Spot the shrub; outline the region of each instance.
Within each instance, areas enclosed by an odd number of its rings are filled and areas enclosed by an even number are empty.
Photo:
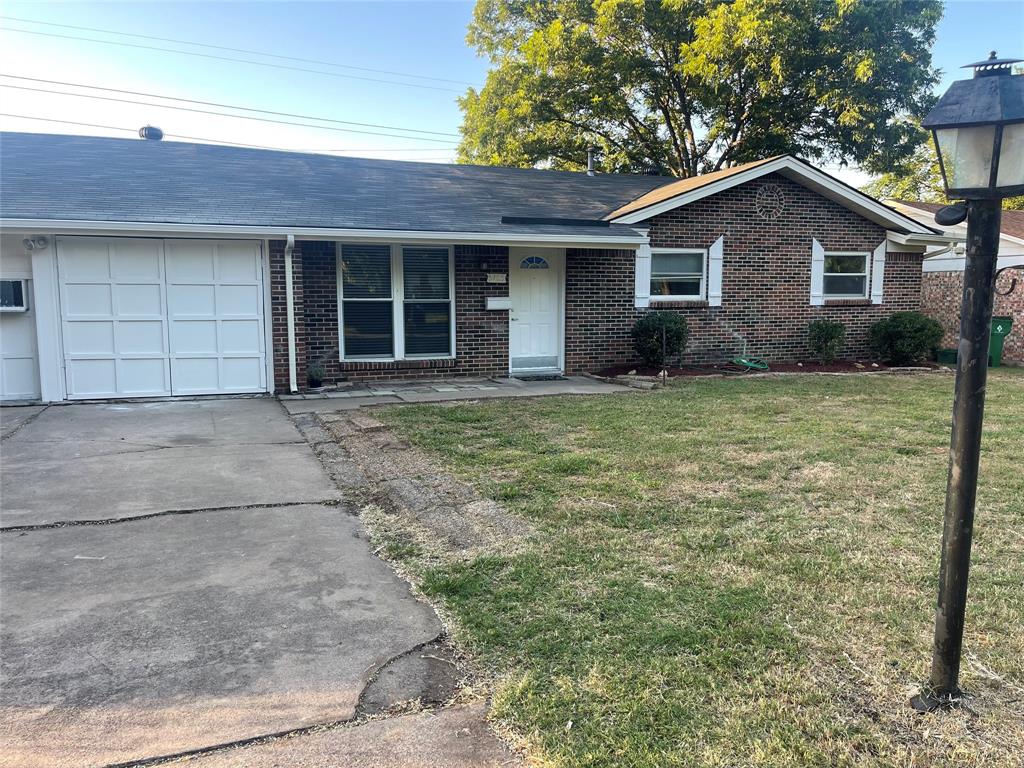
[[[894,365],[905,365],[912,364],[928,356],[939,344],[943,336],[943,328],[938,321],[919,312],[908,311],[896,313],[873,324],[869,330],[869,343],[874,352],[885,361]]]
[[[823,364],[829,364],[835,360],[844,340],[846,331],[844,324],[840,322],[823,319],[818,319],[811,322],[809,326],[809,341],[811,349]]]
[[[307,367],[307,374],[308,386],[311,388],[317,388],[321,386],[326,374],[324,365],[319,362],[314,362]]]
[[[632,330],[632,334],[635,350],[645,364],[662,368],[669,359],[680,359],[688,340],[688,326],[686,320],[679,314],[666,311],[653,311],[645,314],[638,319]]]

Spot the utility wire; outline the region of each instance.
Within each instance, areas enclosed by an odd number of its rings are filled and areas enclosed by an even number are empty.
[[[25,81],[80,88],[137,96],[142,96],[169,100],[201,105],[279,116],[313,120],[338,124],[435,135],[453,137],[458,137],[458,134],[395,126],[347,121],[302,114],[284,112],[206,101],[150,93],[62,81],[51,80],[0,73],[0,77]]]
[[[463,93],[460,89],[416,83],[412,83],[353,75],[294,66],[247,60],[192,51],[185,51],[154,46],[53,33],[34,30],[7,28],[0,29],[2,31],[64,39],[84,41],[131,48],[164,52],[216,60],[240,63],[269,68],[317,74],[339,78],[350,79],[429,90],[457,93]]]
[[[283,149],[275,147],[199,137],[165,133],[165,137],[218,144],[283,152],[308,153],[328,152],[387,151],[392,150],[348,149]],[[0,113],[0,117],[47,122],[127,132],[136,134],[139,129],[50,118],[4,113]],[[429,158],[429,160],[447,160],[450,158]],[[428,158],[418,158],[417,162],[426,162]],[[433,150],[438,148],[425,148]]]
[[[296,62],[321,65],[366,72],[406,77],[470,86],[477,85],[466,81],[388,70],[357,66],[322,60],[304,58],[211,44],[107,29],[56,23],[9,16],[0,14],[0,19],[11,21],[82,31],[93,32],[178,44],[182,44],[231,52],[248,54]]]
[[[450,139],[442,139],[423,136],[412,136],[329,126],[259,117],[248,115],[240,115],[188,107],[163,104],[91,94],[85,94],[0,83],[0,88],[12,89],[49,94],[138,105],[233,118],[267,123],[314,128],[322,130],[405,139],[444,144],[450,146],[454,146]]]

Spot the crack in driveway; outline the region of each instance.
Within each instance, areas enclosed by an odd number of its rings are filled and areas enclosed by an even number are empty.
[[[308,501],[265,503],[231,506],[167,510],[132,516],[85,520],[56,521],[51,523],[31,524],[11,526],[0,526],[0,534],[7,533],[27,532],[86,526],[99,526],[150,520],[155,518],[178,515],[188,515],[213,512],[228,512],[255,509],[268,509],[315,505],[337,508],[351,515],[357,515],[341,499],[329,499],[320,501]]]

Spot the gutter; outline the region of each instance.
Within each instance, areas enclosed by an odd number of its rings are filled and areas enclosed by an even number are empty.
[[[31,234],[39,232],[54,234],[75,234],[101,236],[152,235],[188,237],[208,237],[212,239],[285,239],[289,234],[299,239],[343,240],[347,242],[400,242],[406,244],[477,244],[507,246],[537,246],[583,248],[635,248],[646,241],[636,234],[583,235],[500,232],[475,232],[307,227],[303,228],[272,226],[207,224],[199,222],[186,224],[160,222],[1,218],[0,227],[6,231]]]
[[[286,309],[287,331],[288,359],[289,385],[290,393],[294,394],[298,391],[297,382],[294,301],[293,271],[292,260],[296,237],[292,234],[288,234],[284,254],[284,259],[286,290]]]

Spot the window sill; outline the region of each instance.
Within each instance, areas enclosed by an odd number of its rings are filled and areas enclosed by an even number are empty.
[[[339,364],[339,371],[389,370],[408,369],[438,369],[451,368],[457,366],[457,359],[453,357],[444,357],[442,358],[422,358],[375,360],[371,359],[355,360],[342,360]]]
[[[677,309],[682,308],[694,308],[709,307],[708,301],[703,299],[695,299],[691,300],[683,299],[655,299],[651,298],[649,302],[649,308]]]
[[[824,303],[825,306],[869,306],[873,303],[870,298],[825,298]]]

